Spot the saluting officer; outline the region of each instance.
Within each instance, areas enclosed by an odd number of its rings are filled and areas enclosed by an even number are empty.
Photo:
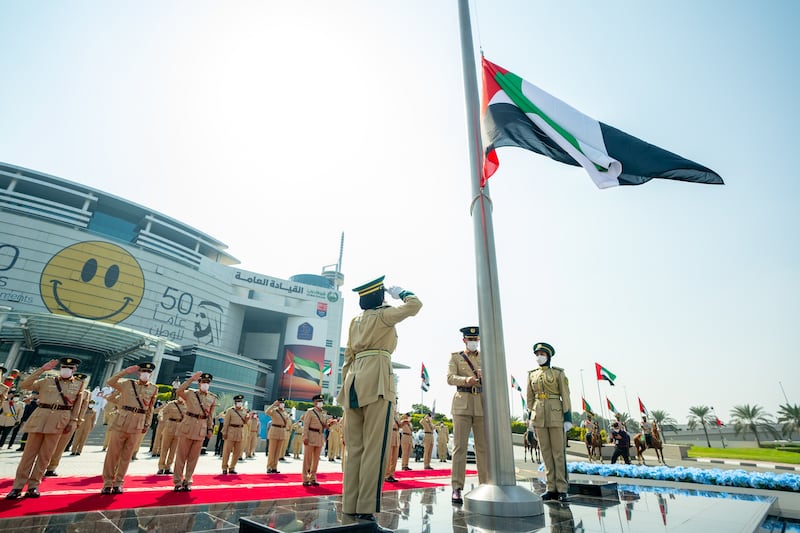
[[[555,500],[564,502],[569,500],[565,453],[565,434],[572,426],[571,404],[568,381],[563,369],[551,366],[551,360],[555,353],[554,349],[549,343],[539,342],[532,347],[539,367],[529,372],[527,388],[527,404],[531,406],[532,418],[545,467],[546,479],[546,492],[541,496],[544,501]]]
[[[108,378],[107,385],[119,392],[118,412],[110,428],[111,432],[103,468],[103,487],[100,494],[122,494],[122,485],[131,460],[139,446],[143,436],[147,431],[150,425],[158,391],[157,386],[149,381],[156,366],[151,362],[146,362],[139,365],[132,365]],[[120,379],[125,375],[138,374],[137,379]]]
[[[393,406],[392,419],[391,425],[392,431],[390,438],[388,460],[385,472],[385,477],[384,481],[393,483],[398,481],[394,476],[396,470],[400,444],[400,423],[398,415],[396,411],[396,401]]]
[[[431,461],[434,441],[433,440],[433,435],[434,429],[430,413],[426,413],[420,422],[424,433],[423,440],[423,459],[424,469],[433,469],[430,463]]]
[[[37,498],[41,495],[38,488],[61,434],[72,432],[77,423],[82,405],[81,399],[82,381],[74,379],[72,375],[81,361],[71,357],[65,357],[58,360],[52,359],[36,370],[18,385],[20,389],[38,392],[38,408],[34,410],[23,429],[28,435],[12,488],[5,498],[16,499],[21,498],[23,486],[28,485],[26,497]],[[40,377],[43,373],[55,368],[60,363],[59,376]]]
[[[422,302],[411,292],[395,286],[387,290],[393,298],[402,300],[404,304],[394,307],[384,304],[384,276],[354,289],[359,295],[359,305],[363,312],[351,321],[342,372],[343,384],[338,397],[338,403],[346,408],[344,431],[347,458],[344,467],[342,511],[356,518],[375,522],[374,513],[379,511],[389,437],[389,423],[396,394],[391,357],[397,345],[397,333],[395,325],[407,318],[416,315],[422,307]]]
[[[308,409],[303,417],[303,441],[304,445],[303,460],[303,486],[318,486],[319,484],[316,480],[317,469],[322,448],[325,442],[323,434],[324,429],[327,428],[332,421],[332,417],[322,409],[324,400],[322,395],[318,394],[313,397],[314,407]]]
[[[243,406],[244,395],[236,395],[234,398],[234,406],[225,411],[221,432],[224,440],[222,454],[222,474],[238,474],[235,470],[238,461],[242,454],[242,448],[245,430],[249,432],[247,425],[249,413]]]
[[[404,413],[399,423],[400,429],[400,449],[402,457],[401,466],[401,470],[406,471],[413,470],[409,466],[409,462],[411,454],[413,439],[413,428],[409,413]]]
[[[280,473],[277,469],[278,462],[283,456],[283,443],[286,438],[286,428],[291,426],[291,417],[284,410],[285,402],[285,398],[281,397],[271,404],[266,410],[266,414],[271,417],[272,422],[270,424],[267,436],[268,442],[268,451],[267,474]]]
[[[328,432],[327,447],[327,456],[330,462],[335,462],[335,458],[341,458],[341,451],[342,429],[341,425],[337,419],[333,418]]]
[[[437,435],[437,453],[440,462],[447,462],[449,436],[449,432],[447,427],[444,422],[440,422],[436,427]]]
[[[451,484],[453,489],[451,501],[457,504],[463,503],[462,491],[465,483],[466,455],[470,431],[473,435],[479,482],[483,485],[487,480],[486,468],[488,463],[485,439],[481,359],[479,348],[479,326],[460,328],[465,350],[452,353],[448,366],[447,384],[456,387],[456,392],[453,397],[451,411],[453,418],[453,428],[454,446],[452,458]]]
[[[174,492],[187,492],[191,490],[192,479],[193,473],[196,467],[204,440],[211,437],[213,429],[215,409],[217,398],[214,394],[209,392],[210,386],[213,376],[209,373],[197,371],[180,385],[176,392],[177,396],[183,399],[187,407],[186,415],[178,428],[179,439],[173,476]],[[199,381],[199,391],[195,389],[186,390],[193,381]]]
[[[179,440],[177,433],[179,425],[184,419],[186,411],[184,399],[177,397],[164,405],[159,414],[161,420],[159,423],[159,428],[162,432],[161,444],[158,454],[159,458],[157,475],[168,475],[172,474],[172,467],[175,457]]]
[[[83,382],[83,387],[81,393],[81,409],[76,426],[71,432],[63,434],[60,437],[44,475],[46,477],[57,476],[56,470],[59,465],[64,452],[71,441],[82,421],[89,406],[89,400],[91,396],[91,392],[86,387],[86,382],[87,375],[82,373],[74,373],[72,377]]]

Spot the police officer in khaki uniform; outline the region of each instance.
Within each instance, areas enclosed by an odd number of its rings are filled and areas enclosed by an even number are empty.
[[[385,477],[384,481],[393,483],[398,481],[394,476],[396,469],[400,446],[400,421],[396,411],[396,401],[393,407],[392,420],[391,424],[390,448],[387,465],[385,471]]]
[[[409,466],[409,462],[411,455],[413,440],[413,428],[409,413],[405,413],[400,420],[400,446],[402,458],[401,465],[401,470],[406,471],[413,470]]]
[[[437,449],[437,453],[440,462],[446,462],[448,453],[449,432],[447,426],[442,422],[436,425]]]
[[[312,397],[314,406],[306,411],[302,419],[303,423],[303,433],[302,437],[304,446],[303,457],[303,486],[319,486],[316,477],[321,450],[325,442],[323,432],[329,426],[333,419],[327,412],[323,410],[323,396],[319,394]]]
[[[59,465],[64,452],[69,444],[83,419],[88,408],[88,403],[91,396],[91,391],[87,390],[86,385],[86,381],[87,375],[82,373],[74,373],[72,377],[83,382],[83,387],[81,393],[81,410],[79,414],[79,419],[72,432],[63,434],[60,437],[44,475],[46,477],[57,476],[56,470]]]
[[[283,456],[283,445],[286,438],[286,428],[291,426],[291,417],[284,410],[285,402],[285,398],[281,397],[271,404],[266,410],[266,414],[271,417],[272,421],[269,428],[267,436],[268,442],[268,451],[267,474],[280,473],[277,469],[278,462]]]
[[[204,439],[212,437],[217,397],[209,391],[213,376],[209,373],[197,371],[179,386],[176,392],[177,396],[182,398],[186,405],[186,415],[178,428],[178,435],[179,439],[173,476],[174,492],[187,492],[191,490],[192,476],[197,464]],[[199,390],[193,389],[186,390],[193,381],[199,381]]]
[[[186,411],[184,399],[177,397],[163,406],[160,413],[161,420],[159,423],[159,428],[162,432],[161,445],[159,452],[158,470],[157,475],[169,475],[173,473],[172,468],[176,453],[179,440],[177,433],[179,425],[184,419]]]
[[[70,455],[75,456],[80,455],[87,440],[96,423],[97,418],[97,414],[94,408],[96,403],[94,399],[89,399],[87,408],[79,422],[78,428],[75,432]]]
[[[377,279],[354,289],[359,295],[359,305],[364,311],[351,321],[342,372],[343,384],[338,396],[338,403],[346,408],[344,431],[347,457],[344,469],[343,512],[361,520],[375,521],[374,513],[379,511],[390,430],[389,423],[396,394],[390,356],[397,346],[396,324],[418,313],[422,306],[421,301],[411,292],[398,287],[391,287],[387,290],[393,298],[402,300],[404,304],[394,307],[384,304],[384,275]]]
[[[336,418],[333,418],[328,432],[327,447],[327,456],[330,462],[335,462],[335,458],[341,458],[342,426]]]
[[[6,394],[5,398],[0,400],[0,449],[4,444],[9,434],[20,421],[24,408],[24,404],[18,397],[15,390],[9,390]]]
[[[454,447],[452,457],[451,485],[453,489],[451,501],[457,504],[463,503],[462,491],[465,483],[466,461],[466,454],[470,431],[473,435],[479,482],[483,485],[487,480],[486,468],[488,461],[485,439],[481,363],[479,348],[479,327],[473,326],[461,328],[465,350],[452,353],[448,366],[447,384],[456,387],[456,392],[453,397],[451,411],[453,418],[453,427]]]
[[[420,421],[423,431],[423,459],[424,469],[432,469],[431,462],[434,442],[433,438],[434,428],[431,420],[431,416],[428,412]]]
[[[19,384],[20,389],[39,392],[38,408],[33,412],[23,428],[28,435],[24,450],[18,466],[11,491],[7,494],[6,499],[17,499],[21,497],[23,487],[28,484],[27,497],[36,498],[40,496],[38,488],[60,436],[73,430],[78,420],[82,405],[81,391],[84,383],[71,377],[81,361],[71,357],[65,357],[58,360],[52,359],[36,370]],[[59,376],[40,377],[44,373],[55,368],[60,363]]]
[[[229,408],[225,411],[222,429],[221,430],[224,441],[222,453],[222,474],[237,474],[235,468],[242,454],[242,448],[245,430],[249,432],[247,425],[249,414],[248,410],[243,407],[244,395],[236,395],[234,398],[234,406]]]
[[[292,447],[293,455],[293,459],[299,459],[302,451],[303,445],[303,441],[302,437],[303,429],[302,419],[294,423],[292,427],[293,434]]]
[[[565,434],[572,426],[571,402],[567,378],[563,369],[551,366],[551,360],[555,353],[554,349],[549,343],[539,342],[532,347],[539,367],[529,373],[527,387],[527,402],[531,409],[532,418],[545,467],[546,479],[546,491],[542,496],[542,500],[547,501],[557,500],[563,502],[569,501],[565,453]]]
[[[149,381],[156,366],[151,362],[146,362],[139,365],[132,365],[108,378],[107,384],[119,392],[118,411],[110,429],[111,433],[103,467],[103,487],[100,494],[122,494],[122,485],[131,460],[150,425],[158,391],[157,386]],[[137,379],[120,379],[125,375],[138,374]]]
[[[259,442],[259,435],[261,424],[258,414],[254,411],[251,411],[248,423],[249,434],[247,440],[246,456],[249,458],[254,458],[256,449]]]

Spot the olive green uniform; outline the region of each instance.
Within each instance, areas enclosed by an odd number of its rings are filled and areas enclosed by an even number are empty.
[[[565,451],[565,433],[564,429],[565,415],[571,416],[571,406],[568,382],[563,368],[542,366],[529,373],[527,387],[527,404],[531,406],[532,418],[545,467],[547,491],[556,491],[560,493],[567,493],[569,487],[567,477]]]

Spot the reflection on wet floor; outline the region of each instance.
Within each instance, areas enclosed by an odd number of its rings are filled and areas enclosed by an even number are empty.
[[[752,532],[765,522],[774,497],[689,489],[678,489],[627,484],[618,486],[618,498],[608,499],[573,496],[570,504],[546,504],[544,515],[521,518],[500,518],[470,513],[450,503],[450,488],[440,487],[384,492],[381,511],[377,516],[380,525],[393,530],[407,532],[474,532],[491,531],[520,533],[541,531],[556,532],[647,532],[651,531],[722,532]],[[0,528],[7,533],[27,533],[39,531],[76,533],[86,531],[101,533],[132,532],[238,532],[241,517],[275,531],[309,531],[351,523],[352,519],[341,513],[341,496],[318,497],[177,507],[147,508],[115,511],[24,517],[0,521]],[[537,478],[518,484],[538,493],[545,489]],[[477,478],[467,478],[467,484],[477,485]],[[773,531],[767,526],[761,531]]]

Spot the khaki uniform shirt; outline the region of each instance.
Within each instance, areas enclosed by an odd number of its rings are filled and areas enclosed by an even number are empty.
[[[290,417],[286,412],[281,410],[276,406],[270,405],[266,410],[266,414],[271,417],[272,421],[268,430],[267,439],[274,440],[284,440],[287,438],[286,431],[287,427],[291,431]]]
[[[568,412],[571,418],[571,405],[568,381],[562,368],[544,366],[531,371],[528,376],[527,393],[527,401],[532,411],[532,420],[535,427],[562,427],[564,422],[564,415]]]
[[[376,309],[365,310],[351,321],[349,328],[349,334],[344,356],[345,360],[342,370],[344,378],[343,385],[337,398],[338,404],[348,408],[363,407],[375,402],[380,396],[392,402],[397,398],[391,362],[391,355],[397,347],[397,333],[394,325],[407,318],[416,315],[423,305],[415,295],[406,296],[403,304],[396,306],[383,306]]]
[[[434,429],[432,422],[423,417],[420,421],[420,423],[423,429],[425,435],[430,434],[432,439],[432,436]]]
[[[331,417],[325,410],[316,410],[316,408],[309,408],[303,416],[303,442],[308,442],[308,446],[313,446],[322,447],[324,444],[324,437],[323,432],[324,428],[328,426]]]
[[[183,419],[184,419],[186,410],[177,400],[172,400],[164,405],[159,412],[159,424],[163,424],[162,429],[162,434],[169,435],[174,435],[177,431],[178,426]]]
[[[119,392],[119,399],[117,403],[119,410],[110,429],[127,433],[140,433],[146,431],[151,422],[158,389],[154,383],[143,383],[136,379],[120,379],[126,373],[122,370],[108,379],[107,384]]]
[[[459,387],[474,387],[466,384],[467,377],[473,377],[477,379],[477,376],[470,366],[465,360],[462,354],[466,353],[476,372],[481,366],[480,352],[471,353],[463,352],[451,353],[451,358],[448,365],[448,370],[447,381],[448,385]],[[456,415],[484,416],[483,410],[482,393],[477,392],[481,386],[479,383],[474,386],[476,393],[461,391],[457,390],[453,397],[451,408],[451,414]]]
[[[436,426],[437,434],[437,444],[447,444],[449,441],[449,434],[448,429],[446,425],[442,423]]]
[[[177,392],[178,396],[182,397],[186,405],[186,412],[183,420],[178,427],[177,435],[193,440],[202,440],[206,438],[208,432],[213,430],[214,422],[214,414],[217,398],[212,392],[204,392],[193,389],[186,390],[180,387]]]
[[[20,421],[24,408],[24,404],[22,401],[16,400],[11,401],[6,399],[2,401],[2,410],[0,413],[0,427],[12,427]]]
[[[244,408],[229,407],[225,412],[222,433],[224,440],[234,442],[243,440],[244,430],[247,429],[247,418],[250,412]]]
[[[400,443],[400,429],[399,418],[395,415],[391,424],[392,430],[390,441],[390,446],[395,447],[399,447]]]
[[[38,407],[31,415],[21,430],[30,433],[63,433],[70,423],[77,423],[82,407],[82,397],[81,393],[83,382],[74,378],[64,379],[52,376],[40,377],[42,373],[37,370],[18,385],[20,389],[35,391],[39,392]],[[64,406],[69,406],[68,410]]]

